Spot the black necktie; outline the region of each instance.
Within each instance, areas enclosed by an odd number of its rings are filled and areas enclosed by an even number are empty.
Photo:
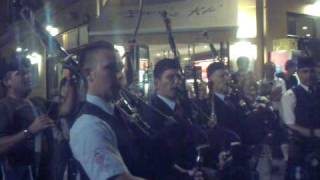
[[[183,114],[183,109],[180,103],[176,103],[174,111],[174,114],[177,118],[182,119],[183,119],[184,115]]]

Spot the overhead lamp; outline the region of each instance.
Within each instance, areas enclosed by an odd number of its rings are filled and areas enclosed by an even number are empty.
[[[42,55],[36,52],[31,52],[33,53],[30,53],[25,57],[29,59],[31,64],[33,65],[37,65],[38,67],[38,71],[40,76],[42,69],[42,64],[41,66],[42,62],[42,57],[43,59]]]
[[[236,42],[230,46],[230,56],[232,60],[236,60],[238,57],[245,56],[249,58],[250,60],[254,60],[257,59],[257,46],[254,44],[248,41],[239,41],[237,42]]]
[[[302,28],[303,30],[307,30],[309,28],[307,26],[303,26]]]
[[[238,14],[238,23],[237,38],[242,39],[248,38],[252,38],[256,37],[257,33],[256,22],[256,18],[254,14],[253,16],[253,13],[243,11],[239,11]]]
[[[27,55],[27,56],[25,57],[29,59],[31,64],[40,64],[42,59],[42,57],[39,53],[35,52],[31,52],[33,53]]]
[[[17,47],[16,50],[16,52],[21,52],[22,50],[22,48],[21,47]]]
[[[46,29],[49,33],[51,36],[55,36],[59,34],[59,29],[58,28],[51,25],[47,25],[46,28]]]
[[[320,16],[320,2],[315,2],[315,3],[310,5],[306,5],[304,8],[304,13],[309,15],[316,16]]]
[[[306,34],[307,37],[311,37],[311,34]]]

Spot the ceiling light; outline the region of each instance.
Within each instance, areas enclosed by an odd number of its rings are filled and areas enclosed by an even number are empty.
[[[162,55],[159,53],[157,53],[156,56],[159,57]]]
[[[25,57],[29,59],[31,64],[40,64],[42,60],[42,56],[38,53],[36,52],[32,52],[32,53],[27,55],[27,56]]]
[[[47,25],[46,28],[46,29],[49,33],[51,36],[55,36],[59,34],[59,29],[51,25]]]
[[[16,52],[21,52],[22,50],[22,48],[21,47],[17,47],[16,50]]]
[[[311,34],[306,34],[307,37],[311,37]]]
[[[298,37],[298,35],[289,34],[286,36],[291,37]]]
[[[319,16],[320,14],[319,15],[320,6],[320,2],[316,2],[313,4],[307,5],[305,6],[303,12],[304,10],[304,14],[315,16]]]
[[[307,26],[303,26],[302,28],[303,30],[307,30],[309,28]]]

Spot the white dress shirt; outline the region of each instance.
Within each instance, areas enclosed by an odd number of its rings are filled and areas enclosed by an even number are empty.
[[[216,92],[213,93],[218,97],[218,98],[224,102],[225,96],[224,94]]]
[[[170,109],[174,111],[176,104],[176,102],[170,99],[165,97],[158,94],[157,96],[168,105]]]
[[[88,114],[82,114],[75,122],[70,131],[70,145],[72,152],[74,156],[80,163],[89,177],[90,179],[99,180],[105,180],[123,173],[128,172],[128,170],[125,164],[119,151],[117,141],[116,134],[107,122],[103,120],[98,117]],[[104,100],[96,96],[88,95],[86,96],[87,101],[97,106],[107,113],[112,115],[114,111],[114,107],[113,104],[105,102]]]

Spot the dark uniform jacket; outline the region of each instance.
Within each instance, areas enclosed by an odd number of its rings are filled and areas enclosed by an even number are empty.
[[[232,131],[242,138],[243,138],[244,134],[243,130],[244,122],[243,115],[237,107],[237,104],[227,100],[227,98],[225,98],[226,100],[225,101],[221,100],[218,96],[214,95],[215,111],[217,117],[218,125],[224,128]],[[210,116],[212,108],[211,102],[211,99],[207,99],[201,102],[200,101],[200,106],[203,107],[203,108],[206,113],[206,114]]]
[[[244,145],[243,140],[244,134],[243,130],[244,125],[242,115],[240,115],[236,104],[232,104],[228,99],[226,102],[222,101],[218,96],[214,95],[215,111],[217,119],[217,125],[207,130],[210,147],[208,151],[205,152],[205,160],[204,165],[213,168],[218,168],[217,165],[219,161],[219,154],[222,152],[230,152],[233,160],[226,164],[224,168],[220,173],[220,178],[224,180],[239,179],[245,179],[249,176],[248,172],[248,163],[249,153]],[[209,117],[212,109],[211,101],[210,103],[211,98],[204,101],[202,101],[200,105],[204,110]]]
[[[192,112],[188,102],[181,101],[180,103],[183,116],[179,116],[161,99],[156,95],[151,98],[150,103],[153,108],[146,108],[145,109],[143,114],[144,118],[143,119],[148,122],[154,131],[154,132],[147,146],[147,148],[151,154],[150,166],[153,167],[155,176],[151,179],[180,179],[182,178],[178,171],[172,168],[175,163],[182,167],[189,169],[193,167],[196,157],[195,146],[202,143],[205,139],[200,129],[192,124],[191,114]],[[153,109],[156,108],[165,116],[161,115]],[[165,117],[173,117],[173,119],[167,118]]]
[[[319,109],[317,106],[316,92],[308,92],[300,85],[298,86],[292,89],[296,97],[296,106],[294,111],[296,120],[296,124],[306,128],[320,128],[320,122],[318,113]]]

